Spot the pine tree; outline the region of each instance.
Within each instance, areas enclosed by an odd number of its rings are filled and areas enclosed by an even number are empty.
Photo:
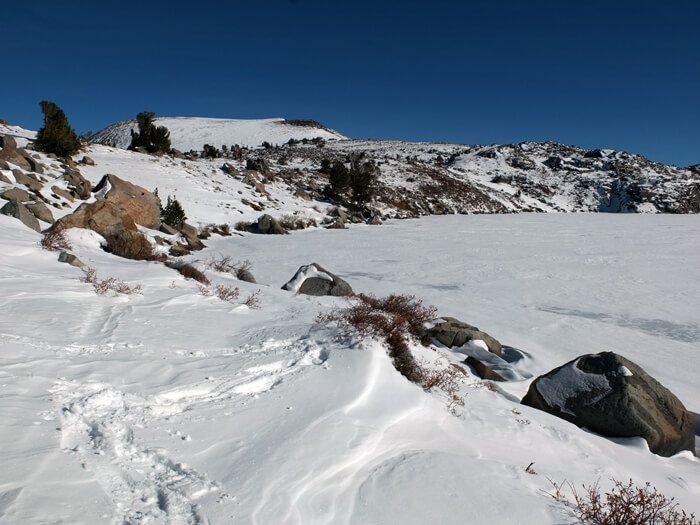
[[[166,224],[178,230],[182,227],[187,218],[185,214],[184,210],[178,200],[169,196],[168,195],[167,203],[165,207],[161,209],[161,221]]]
[[[356,159],[352,164],[349,173],[349,185],[352,190],[353,198],[356,204],[361,205],[367,203],[374,195],[376,191],[376,182],[379,170],[373,161],[367,161],[363,163]]]
[[[339,196],[345,193],[350,188],[350,174],[346,166],[341,161],[334,161],[329,170],[329,182],[332,193]]]
[[[155,117],[155,113],[151,112],[142,112],[137,115],[137,120],[139,131],[135,133],[132,129],[131,136],[132,140],[129,149],[134,150],[138,148],[145,148],[148,153],[167,153],[171,150],[170,134],[167,128],[163,126],[154,126]]]
[[[75,132],[70,126],[63,110],[54,103],[47,101],[40,101],[41,109],[44,115],[44,126],[38,131],[34,146],[39,150],[48,153],[52,153],[61,157],[65,157],[75,154],[80,148],[80,142]]]

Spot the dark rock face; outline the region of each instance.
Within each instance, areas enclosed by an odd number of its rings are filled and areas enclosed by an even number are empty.
[[[319,296],[348,296],[354,294],[351,286],[345,281],[337,276],[326,270],[316,263],[313,263],[299,268],[293,278],[282,287],[282,289],[308,295]]]
[[[491,353],[501,356],[502,350],[501,344],[493,337],[475,327],[451,317],[442,317],[440,321],[427,331],[429,336],[436,339],[441,343],[450,348],[462,346],[467,342],[473,340],[483,340]]]
[[[521,403],[547,412],[607,437],[641,437],[646,440],[651,451],[662,456],[670,456],[684,450],[694,451],[695,418],[672,393],[637,365],[621,356],[611,352],[604,352],[580,357],[535,379]]]
[[[14,200],[5,204],[0,210],[0,214],[16,218],[28,227],[38,232],[41,230],[39,222],[24,204]]]

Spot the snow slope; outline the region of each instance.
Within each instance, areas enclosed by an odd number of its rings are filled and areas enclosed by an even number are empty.
[[[347,138],[337,132],[321,126],[291,124],[281,118],[265,119],[231,119],[188,117],[158,117],[155,121],[156,125],[167,127],[170,133],[172,147],[181,151],[202,150],[205,143],[219,148],[223,145],[229,147],[235,144],[240,146],[257,147],[266,141],[273,145],[286,143],[293,138],[297,140],[320,137],[326,140],[338,140]],[[118,122],[95,134],[93,142],[125,149],[131,142],[131,130],[137,131],[138,127],[135,119]]]
[[[80,279],[81,270],[56,262],[56,254],[37,247],[39,236],[12,219],[0,215],[0,349],[0,523],[144,523],[359,524],[490,523],[539,524],[568,522],[566,511],[541,492],[550,489],[547,479],[607,484],[610,477],[648,481],[691,511],[700,512],[700,462],[687,452],[667,459],[651,454],[641,440],[608,440],[518,403],[530,380],[507,383],[493,391],[471,374],[461,386],[466,406],[455,417],[440,394],[427,394],[395,372],[383,348],[371,341],[344,341],[333,328],[314,324],[316,314],[345,303],[343,299],[299,296],[279,289],[301,265],[315,260],[365,293],[413,293],[437,307],[440,315],[458,316],[531,355],[524,365],[532,375],[545,372],[581,354],[612,349],[639,363],[698,414],[700,258],[697,216],[545,215],[442,216],[339,230],[309,230],[286,236],[210,237],[198,261],[220,253],[252,261],[257,286],[208,270],[212,282],[239,286],[242,298],[261,289],[259,311],[200,294],[198,286],[161,264],[123,260],[101,251],[94,233],[71,230],[75,253],[105,278],[111,275],[143,286],[142,295],[98,296]],[[464,358],[444,348],[415,349],[425,360],[451,362]],[[466,241],[446,244],[445,232]],[[524,472],[531,461],[538,476]]]

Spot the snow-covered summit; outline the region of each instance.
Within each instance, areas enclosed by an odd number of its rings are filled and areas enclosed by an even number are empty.
[[[326,140],[340,140],[346,137],[311,120],[286,120],[281,118],[261,119],[232,119],[189,117],[158,117],[155,125],[168,127],[173,148],[183,151],[201,150],[206,143],[217,147],[236,144],[249,147],[260,146],[264,141],[273,144],[283,144],[292,139],[300,140],[305,139],[322,138]],[[93,142],[120,148],[127,148],[131,140],[130,131],[138,129],[135,118],[116,123],[97,133]]]

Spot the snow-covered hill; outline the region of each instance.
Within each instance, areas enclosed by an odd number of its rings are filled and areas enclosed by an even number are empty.
[[[313,121],[289,121],[281,118],[267,119],[229,119],[186,117],[158,117],[155,122],[158,126],[166,126],[170,133],[172,147],[181,151],[201,150],[206,143],[219,148],[223,145],[229,147],[235,144],[240,146],[257,147],[266,142],[273,144],[283,144],[292,139],[300,140],[320,137],[326,140],[336,140],[345,139],[344,136]],[[97,133],[93,139],[95,143],[126,149],[131,142],[131,130],[137,131],[138,127],[135,119],[117,122]]]

